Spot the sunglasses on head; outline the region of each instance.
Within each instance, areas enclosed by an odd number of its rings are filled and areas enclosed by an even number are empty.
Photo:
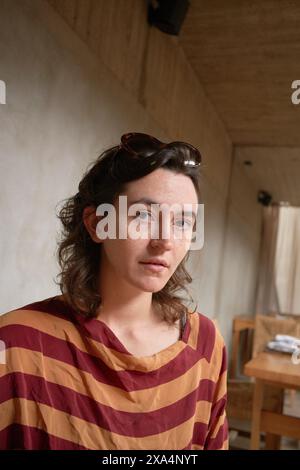
[[[147,156],[151,156],[162,149],[169,148],[177,144],[179,144],[189,149],[190,153],[190,157],[188,160],[184,160],[184,165],[190,167],[196,167],[200,166],[201,162],[201,155],[198,149],[192,145],[185,142],[177,141],[168,143],[164,143],[160,141],[154,137],[150,135],[142,133],[127,133],[121,136],[121,143],[119,147],[124,149],[135,156],[140,156],[141,152],[147,147]]]

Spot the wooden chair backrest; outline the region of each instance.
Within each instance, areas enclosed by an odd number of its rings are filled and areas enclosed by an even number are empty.
[[[264,351],[268,342],[274,339],[276,334],[284,334],[300,338],[300,317],[294,316],[283,317],[281,316],[261,315],[257,314],[255,318],[255,326],[253,344],[252,357],[256,357],[258,353]]]

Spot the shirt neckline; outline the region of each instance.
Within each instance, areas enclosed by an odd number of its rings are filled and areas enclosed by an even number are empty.
[[[161,358],[164,359],[168,356],[172,357],[178,348],[178,353],[183,349],[183,345],[188,345],[188,341],[189,339],[191,326],[190,321],[190,312],[186,315],[186,319],[181,337],[177,341],[157,352],[151,355],[141,356],[136,356],[126,349],[124,345],[121,341],[108,325],[101,320],[93,318],[87,318],[79,313],[59,295],[53,298],[62,305],[64,312],[76,319],[84,329],[86,329],[90,336],[97,341],[97,332],[99,335],[105,334],[108,341],[107,345],[113,352],[125,354],[128,358],[128,360],[137,361],[146,365],[156,362]]]
[[[184,343],[187,341],[183,341],[184,330],[183,329],[183,333],[180,338],[178,338],[175,342],[159,351],[153,354],[145,356],[137,356],[132,353],[126,348],[122,342],[109,326],[101,320],[94,320],[101,324],[101,326],[105,329],[106,329],[109,334],[114,340],[114,344],[118,344],[120,347],[120,349],[130,356],[134,358],[143,360],[144,359],[152,358],[157,357],[170,349],[171,350],[175,349],[177,347],[177,343]],[[186,325],[186,323],[184,328],[185,330]]]

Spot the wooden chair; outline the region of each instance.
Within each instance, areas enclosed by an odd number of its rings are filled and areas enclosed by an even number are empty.
[[[233,319],[233,325],[232,334],[233,338],[232,347],[231,362],[230,366],[229,375],[231,379],[236,379],[239,373],[239,358],[242,357],[242,364],[243,364],[252,357],[252,347],[253,333],[255,325],[255,317],[243,316],[238,316]],[[241,352],[241,344],[244,335],[244,347]]]
[[[286,393],[290,393],[290,398],[296,398],[296,391],[290,389],[290,383],[285,381],[285,373],[280,370],[280,362],[282,359],[288,370],[291,365],[291,358],[287,357],[281,353],[276,357],[277,352],[271,353],[273,364],[278,364],[278,372],[276,375],[276,367],[273,380],[269,380],[270,385],[266,383],[270,378],[274,367],[270,369],[265,377],[266,381],[264,384],[264,392],[273,390],[282,396],[282,408],[274,411],[278,414],[265,413],[270,410],[266,407],[265,399],[262,406],[257,401],[257,409],[254,404],[253,416],[258,416],[255,411],[262,410],[265,418],[264,428],[270,430],[266,435],[266,449],[276,449],[280,447],[281,436],[288,436],[298,438],[299,434],[299,424],[294,416],[298,416],[298,411],[296,407],[291,407],[282,417],[285,391],[283,384],[286,383],[287,387]],[[253,347],[253,359],[259,354],[259,362],[256,369],[259,369],[264,357],[261,353],[265,351],[267,342],[273,339],[276,334],[291,335],[300,338],[300,317],[289,315],[278,315],[274,317],[263,315],[258,315],[256,321],[257,334],[255,335],[255,339]],[[252,433],[252,448],[256,448],[258,444],[260,435],[258,426],[256,438]],[[296,377],[294,384],[297,389],[297,371],[291,372],[291,377]],[[256,398],[258,399],[258,388],[256,388]],[[282,381],[279,378],[281,373],[283,377]],[[273,429],[276,434],[271,433]]]
[[[256,315],[252,323],[247,324],[246,318],[242,324],[239,316],[235,318],[233,324],[233,346],[230,372],[230,377],[228,383],[228,397],[227,412],[229,424],[229,428],[244,432],[244,434],[250,435],[250,428],[252,412],[254,386],[254,382],[246,378],[238,378],[237,374],[239,358],[240,334],[237,337],[237,332],[242,331],[244,327],[254,331],[252,351],[252,357],[255,357],[259,352],[264,350],[268,341],[270,341],[278,333],[291,335],[295,336],[295,330],[296,320],[289,318],[279,318],[274,315]],[[280,413],[282,412],[284,401],[284,394],[282,390],[269,386],[266,389],[264,399],[264,409]],[[280,437],[269,434],[266,434],[266,443],[265,448],[280,449]]]
[[[236,436],[250,435],[250,430],[253,394],[253,384],[245,377],[241,377],[240,372],[244,363],[252,357],[252,351],[253,335],[255,324],[255,317],[241,316],[237,316],[233,319],[232,328],[232,348],[227,387],[227,414],[230,433],[229,432],[230,445],[232,433],[236,438]]]
[[[253,352],[252,357],[256,357],[258,353],[264,351],[268,342],[275,338],[275,334],[282,334],[294,336],[298,336],[300,329],[300,317],[293,316],[279,315],[275,316],[265,315],[257,315],[255,322],[255,331],[253,347]]]

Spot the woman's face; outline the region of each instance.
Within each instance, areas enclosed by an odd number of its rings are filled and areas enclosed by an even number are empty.
[[[183,213],[184,205],[193,205],[193,212],[197,212],[197,194],[191,179],[183,174],[178,174],[166,169],[158,169],[137,180],[127,183],[126,189],[121,195],[127,197],[127,209],[138,203],[143,205],[137,208],[141,210],[120,220],[119,203],[119,197],[115,203],[117,222],[117,235],[121,225],[127,236],[123,239],[111,237],[102,241],[101,262],[101,277],[107,269],[126,282],[142,291],[151,292],[158,292],[163,288],[187,253],[190,244],[195,216]],[[138,233],[143,232],[143,237],[132,239],[132,232]],[[168,214],[168,209],[173,206],[173,212],[169,210],[169,215],[163,216],[157,207],[164,207],[163,214]],[[151,222],[156,229],[156,235],[151,234]],[[164,206],[154,206],[150,204],[159,204]]]

